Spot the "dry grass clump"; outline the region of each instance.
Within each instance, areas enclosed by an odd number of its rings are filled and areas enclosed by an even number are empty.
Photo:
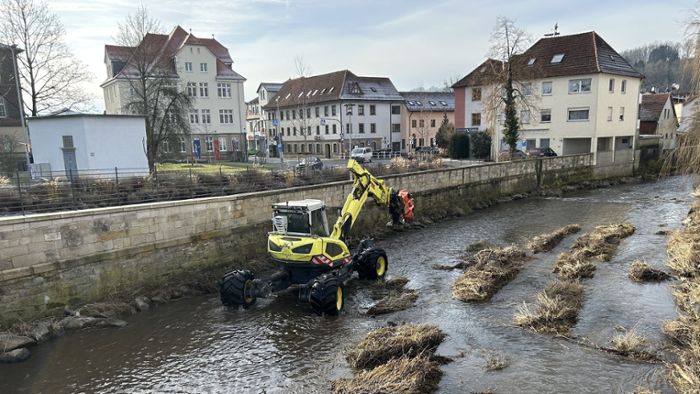
[[[390,313],[407,309],[415,305],[418,297],[418,291],[411,289],[403,289],[399,291],[392,291],[387,295],[381,299],[367,311],[367,315],[374,316]]]
[[[554,232],[542,234],[535,237],[529,241],[527,247],[533,253],[537,253],[550,251],[555,247],[568,235],[580,232],[581,226],[577,224],[570,224],[554,231]]]
[[[486,362],[485,369],[488,371],[494,371],[501,370],[507,367],[509,364],[506,358],[499,354],[494,352],[488,351],[485,355]]]
[[[401,393],[410,394],[419,394],[428,393],[436,390],[442,375],[439,365],[428,357],[422,355],[414,358],[404,357],[390,360],[384,364],[369,370],[361,371],[352,378],[348,379],[340,379],[333,382],[331,391],[336,394],[354,394],[358,393],[367,394]]]
[[[692,277],[697,276],[700,271],[700,230],[696,231],[688,228],[673,232],[669,238],[667,245],[667,249],[668,257],[667,266],[680,276],[687,277]]]
[[[632,265],[629,275],[630,279],[636,282],[655,282],[667,280],[671,277],[667,273],[657,269],[652,268],[649,264],[644,261],[640,260],[635,260]]]
[[[346,358],[351,367],[357,369],[367,369],[376,367],[390,360],[405,357],[416,357],[426,354],[432,354],[444,339],[445,335],[436,325],[400,325],[380,328],[371,332],[354,348],[347,352]]]
[[[470,265],[456,280],[452,286],[452,294],[454,298],[466,302],[476,302],[488,300],[501,288],[516,276],[520,269],[523,261],[527,260],[527,255],[523,250],[513,246],[503,248],[485,249],[478,252],[470,258]]]
[[[569,279],[592,277],[595,266],[590,263],[590,260],[595,259],[602,261],[609,261],[617,247],[621,239],[629,236],[633,234],[635,230],[634,226],[627,223],[615,224],[598,226],[592,231],[579,237],[572,246],[570,251],[560,254],[555,265],[554,272],[560,274],[561,277]]]
[[[625,356],[630,355],[634,353],[638,353],[642,351],[644,346],[647,342],[645,338],[637,333],[633,328],[624,333],[616,335],[612,340],[613,348],[620,354]]]
[[[543,332],[557,334],[566,334],[571,327],[575,324],[577,320],[578,312],[582,306],[583,288],[579,282],[575,281],[557,281],[552,283],[537,295],[536,302],[534,307],[524,303],[519,309],[514,318],[515,323],[519,326],[530,329],[537,332]]]

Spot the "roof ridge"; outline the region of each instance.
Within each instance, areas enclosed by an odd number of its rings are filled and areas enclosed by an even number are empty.
[[[594,56],[596,67],[597,72],[602,72],[601,68],[600,67],[599,57],[598,48],[595,31],[591,31],[592,41],[593,39]]]

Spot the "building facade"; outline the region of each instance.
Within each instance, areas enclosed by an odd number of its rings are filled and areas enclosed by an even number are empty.
[[[527,108],[519,108],[520,136],[519,149],[526,149],[550,147],[558,154],[596,153],[596,159],[600,164],[609,161],[633,160],[637,128],[639,97],[642,76],[594,31],[575,35],[544,37],[523,53],[512,59],[512,67],[518,88],[529,104]],[[492,157],[496,157],[503,148],[503,113],[494,113],[493,99],[494,85],[490,82],[493,75],[502,71],[505,65],[493,59],[489,59],[454,85],[456,106],[456,129],[489,131],[493,138]]]
[[[266,112],[263,108],[276,93],[278,92],[282,85],[281,83],[267,83],[263,82],[258,87],[257,92],[257,97],[247,103],[247,108],[246,119],[248,123],[247,132],[248,143],[250,147],[260,154],[264,154],[270,157],[277,157],[278,155],[276,142],[273,137],[273,124],[271,115]]]
[[[412,152],[421,147],[436,147],[436,135],[446,117],[450,125],[454,126],[454,113],[455,109],[454,94],[450,92],[400,92],[405,101],[405,110],[402,115],[402,131],[401,152]]]
[[[677,146],[677,132],[679,124],[674,105],[670,93],[663,93],[659,94],[642,94],[639,117],[640,121],[640,125],[639,132],[640,138],[650,138],[653,136],[658,138],[660,148],[664,150],[675,149]]]
[[[233,61],[227,48],[213,38],[199,38],[178,26],[168,35],[148,34],[136,48],[109,45],[105,46],[105,61],[108,78],[102,85],[107,114],[134,114],[129,105],[135,94],[133,83],[136,77],[131,58],[138,51],[153,53],[155,71],[160,75],[166,75],[180,91],[185,91],[193,99],[193,109],[188,115],[191,127],[191,135],[181,137],[177,146],[165,145],[162,152],[165,158],[182,159],[196,159],[199,151],[199,160],[241,160],[246,157],[247,150],[246,127],[246,105],[244,99],[244,78],[232,69]]]
[[[2,171],[19,170],[18,164],[26,162],[25,156],[28,146],[26,130],[22,127],[22,105],[20,92],[20,79],[16,72],[16,57],[23,50],[11,46],[0,44],[0,149],[2,149],[3,158]]]
[[[288,80],[263,108],[273,125],[271,138],[282,146],[283,155],[314,155],[327,158],[338,157],[348,153],[354,147],[370,147],[376,150],[391,150],[396,152],[401,151],[403,99],[389,78],[358,76],[347,70],[325,74]]]

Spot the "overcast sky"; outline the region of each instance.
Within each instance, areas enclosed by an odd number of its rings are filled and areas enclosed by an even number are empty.
[[[579,2],[558,0],[525,1],[521,0],[431,0],[285,0],[204,0],[184,2],[180,0],[150,0],[145,3],[151,15],[159,19],[168,33],[178,24],[200,37],[214,36],[228,48],[234,61],[234,69],[246,78],[246,100],[253,98],[259,82],[280,82],[295,76],[294,57],[301,54],[315,75],[346,68],[361,76],[389,76],[400,91],[420,87],[439,86],[452,77],[463,76],[482,61],[488,51],[490,33],[498,16],[508,16],[535,39],[551,31],[556,22],[562,35],[595,30],[618,51],[657,41],[680,41],[684,32],[683,22],[695,4],[695,0],[592,0]],[[99,111],[103,108],[102,92],[98,85],[107,78],[102,56],[104,44],[112,43],[119,23],[140,4],[126,0],[49,0],[50,9],[59,14],[66,28],[68,44],[96,77],[89,88],[97,97],[96,106]]]

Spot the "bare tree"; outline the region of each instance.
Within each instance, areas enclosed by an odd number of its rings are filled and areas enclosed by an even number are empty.
[[[128,60],[117,77],[118,83],[127,83],[131,93],[126,104],[126,110],[134,114],[140,114],[146,116],[146,135],[145,148],[150,170],[153,171],[163,145],[178,146],[181,138],[188,136],[190,132],[189,114],[192,108],[192,100],[188,93],[177,88],[177,76],[174,72],[170,57],[161,55],[161,43],[151,35],[162,30],[160,22],[150,16],[145,6],[140,6],[134,14],[129,14],[123,23],[118,23],[117,43],[128,51]]]
[[[92,78],[86,69],[73,55],[65,43],[65,30],[57,15],[50,11],[46,2],[39,0],[0,0],[0,40],[10,44],[17,44],[25,51],[18,56],[19,70],[23,92],[28,97],[24,101],[28,113],[35,116],[43,112],[88,105],[92,97],[79,86]]]
[[[490,63],[491,70],[486,70],[492,79],[490,88],[486,98],[487,115],[490,123],[496,128],[500,127],[499,122],[500,114],[504,112],[504,140],[508,144],[511,154],[515,151],[522,119],[517,115],[519,110],[529,115],[537,110],[533,96],[534,92],[532,84],[527,82],[534,74],[526,75],[518,70],[520,64],[517,56],[526,49],[531,40],[528,34],[516,26],[512,20],[503,17],[499,17],[491,37],[491,46],[489,56],[496,61]],[[500,145],[500,141],[495,142]]]
[[[310,108],[308,104],[310,93],[306,91],[306,80],[311,74],[311,68],[305,61],[303,55],[296,55],[294,59],[294,64],[297,75],[301,82],[301,88],[300,92],[302,95],[296,106],[296,113],[298,116],[297,121],[293,123],[299,127],[300,134],[303,138],[304,142],[301,148],[302,152],[308,147],[306,143],[312,132],[310,124]],[[309,148],[309,153],[313,153]]]

